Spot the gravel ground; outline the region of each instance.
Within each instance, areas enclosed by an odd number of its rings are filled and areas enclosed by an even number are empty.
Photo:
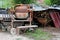
[[[21,35],[17,36],[18,35],[11,35],[10,33],[6,32],[0,32],[0,40],[33,40],[33,39],[26,37],[25,37]]]

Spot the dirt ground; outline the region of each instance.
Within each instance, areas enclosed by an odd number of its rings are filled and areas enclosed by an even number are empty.
[[[60,40],[60,28],[50,27],[43,27],[45,28],[40,28],[45,32],[49,32],[51,35],[52,36],[50,40]]]
[[[6,32],[0,32],[0,40],[33,40],[33,39],[26,37],[25,37],[21,35],[17,36],[18,35],[11,35],[10,33]]]
[[[18,35],[12,35],[8,32],[0,32],[0,40],[35,40],[27,37],[25,37],[22,35],[16,36]],[[49,27],[46,27],[42,28],[39,29],[43,30],[45,32],[46,32],[50,33],[52,37],[51,38],[50,40],[60,40],[60,28]]]

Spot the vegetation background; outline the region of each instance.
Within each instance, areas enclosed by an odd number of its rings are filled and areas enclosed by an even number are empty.
[[[45,0],[45,2],[44,0],[45,4],[50,5],[60,5],[60,0]]]
[[[10,7],[17,4],[33,4],[31,3],[37,4],[37,0],[0,0],[0,8],[5,8]],[[44,4],[49,5],[50,5],[50,6],[55,4],[56,5],[60,5],[60,0],[44,0]],[[39,5],[40,5],[40,4],[39,3]]]

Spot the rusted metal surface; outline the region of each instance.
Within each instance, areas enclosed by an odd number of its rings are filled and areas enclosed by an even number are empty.
[[[25,22],[29,22],[29,25],[31,25],[32,19],[32,12],[33,11],[29,10],[29,7],[25,5],[21,4],[23,5],[18,5],[14,7],[15,9],[15,16],[17,17],[11,17],[12,19],[11,25],[13,29],[14,25],[14,22],[20,24],[23,24]],[[17,18],[19,20],[14,19]],[[15,27],[17,27],[16,24]],[[21,26],[23,25],[19,25]],[[19,22],[20,23],[18,23],[18,22]],[[21,22],[22,22],[23,23],[21,23]]]
[[[53,11],[52,12],[51,10],[50,15],[53,21],[56,28],[60,28],[60,16],[59,12]]]
[[[20,4],[20,5],[15,6],[15,12],[16,18],[23,19],[27,19],[29,16],[30,15],[28,11],[29,7],[25,5],[21,4],[23,5]]]
[[[47,10],[43,10],[45,11],[34,11],[34,16],[33,14],[34,19],[35,19],[44,26],[48,25],[46,24],[49,23],[51,19],[49,13],[48,14]]]

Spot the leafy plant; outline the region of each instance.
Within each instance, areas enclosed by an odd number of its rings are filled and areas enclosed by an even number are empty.
[[[50,0],[53,6],[55,3],[56,5],[60,5],[60,0]]]
[[[55,5],[53,4],[57,5],[60,5],[60,0],[45,0],[45,2],[44,0],[45,4],[50,5]]]
[[[50,5],[51,5],[51,1],[49,0],[44,0],[45,4]]]
[[[16,4],[28,4],[35,3],[37,1],[35,0],[13,0],[13,3]]]
[[[6,8],[12,6],[11,4],[11,0],[0,0],[0,7],[2,8]]]

